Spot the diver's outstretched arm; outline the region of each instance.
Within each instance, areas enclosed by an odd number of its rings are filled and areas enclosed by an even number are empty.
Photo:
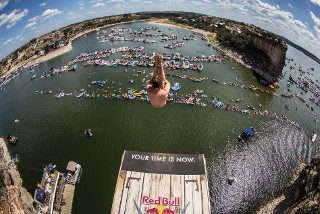
[[[158,54],[156,55],[155,56],[154,73],[153,74],[154,77],[158,75],[158,71],[159,61],[159,55]]]
[[[160,53],[158,56],[159,56],[158,62],[159,66],[159,70],[158,74],[161,75],[164,81],[166,80],[165,77],[165,75],[163,67],[163,57]]]

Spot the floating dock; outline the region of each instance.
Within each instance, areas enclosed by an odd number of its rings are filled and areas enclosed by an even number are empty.
[[[203,214],[211,214],[209,194],[205,162],[204,155],[200,154],[180,154],[152,153],[128,151],[124,151],[121,165],[118,176],[111,210],[111,214]]]
[[[61,173],[56,170],[54,165],[50,164],[44,168],[43,176],[41,182],[35,191],[34,198],[36,205],[37,213],[45,213],[56,214],[60,213],[67,214],[71,214],[74,194],[75,188],[75,184],[79,182],[80,178],[81,170],[81,165],[74,162],[70,161],[67,166],[67,173]]]

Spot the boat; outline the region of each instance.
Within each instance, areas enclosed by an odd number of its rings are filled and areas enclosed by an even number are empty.
[[[7,136],[7,138],[9,142],[9,143],[14,144],[16,143],[18,139],[10,134]]]
[[[31,77],[31,81],[36,78],[36,74],[35,74]]]
[[[203,92],[204,91],[199,89],[193,92],[197,94],[202,94]]]
[[[128,98],[131,99],[135,99],[137,95],[133,93],[132,93],[128,95]]]
[[[172,87],[171,85],[171,89],[175,91],[177,91],[181,89],[181,87],[177,81]]]
[[[316,140],[317,136],[317,132],[315,130],[313,133],[312,142],[314,143]]]
[[[67,174],[66,179],[67,183],[74,185],[80,182],[81,172],[82,172],[81,165],[73,161],[69,161],[69,162],[66,169],[67,170]]]
[[[93,133],[92,135],[91,129],[86,129],[85,131],[85,135],[90,136],[88,137],[92,137]]]
[[[56,98],[60,99],[60,98],[65,96],[65,93],[63,92],[60,93],[55,95]]]
[[[244,143],[248,141],[251,137],[255,135],[256,129],[255,131],[254,127],[249,127],[245,129],[245,131],[238,136],[238,140]]]
[[[211,81],[218,83],[219,83],[219,81],[215,79],[214,79]]]

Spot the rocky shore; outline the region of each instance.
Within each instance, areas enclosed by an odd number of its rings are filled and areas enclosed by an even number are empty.
[[[4,139],[0,138],[0,176],[1,180],[0,185],[0,214],[4,213],[13,213],[17,214],[32,213],[36,213],[36,212],[33,206],[33,199],[29,192],[22,186],[22,180],[16,166],[15,161],[11,157]]]
[[[259,209],[258,214],[271,213],[279,214],[282,213],[320,213],[320,154],[318,154],[311,161],[310,165],[306,165],[305,163],[301,163],[298,167],[295,174],[293,179],[288,186],[283,194],[279,197],[273,200]]]
[[[274,83],[278,81],[278,77],[282,74],[282,69],[284,65],[285,61],[285,54],[287,50],[287,46],[282,43],[270,42],[269,39],[265,38],[262,36],[258,36],[251,38],[253,40],[252,43],[259,51],[257,51],[256,55],[260,54],[264,56],[259,58],[259,60],[254,57],[244,53],[240,53],[232,48],[230,47],[223,46],[218,42],[216,38],[217,34],[212,32],[173,22],[167,19],[160,20],[149,22],[149,24],[154,24],[167,26],[172,27],[176,27],[192,31],[196,33],[201,34],[205,36],[209,44],[223,52],[225,56],[238,63],[252,70],[260,76],[264,81],[262,81],[263,84],[268,85]],[[254,64],[251,62],[256,62]]]

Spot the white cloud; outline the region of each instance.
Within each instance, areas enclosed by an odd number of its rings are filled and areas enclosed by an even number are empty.
[[[60,11],[57,9],[47,9],[47,10],[43,12],[44,13],[38,16],[32,17],[34,18],[29,19],[30,22],[35,22],[41,19],[44,20],[49,19],[47,18],[51,18],[56,15],[62,14],[65,11]]]
[[[274,25],[276,24],[271,20],[272,19],[260,17],[256,17],[256,19],[261,21],[262,22]]]
[[[22,35],[20,35],[14,38],[9,38],[7,41],[3,42],[1,46],[0,45],[1,48],[9,44],[10,43],[18,41],[17,40],[21,41],[25,38],[22,37]]]
[[[41,6],[46,6],[47,4],[48,3],[44,2],[39,5]]]
[[[84,8],[85,7],[80,7],[80,10],[83,10]]]
[[[11,13],[7,15],[8,14],[1,14],[0,17],[0,27],[6,25],[7,30],[8,29],[14,26],[17,22],[21,21],[23,17],[27,15],[29,12],[29,10],[28,9],[24,9],[24,10],[20,12],[20,9],[16,9],[11,12]]]
[[[280,9],[280,6],[278,5],[275,6],[277,7],[275,8]]]
[[[89,2],[87,3],[95,3],[103,1],[101,0],[93,0]]]
[[[311,0],[311,2],[319,6],[320,6],[320,0]]]
[[[290,3],[288,4],[291,9],[294,9],[292,5]]]
[[[111,0],[107,1],[107,3],[121,2],[124,2],[124,0]]]
[[[307,29],[306,25],[302,22],[299,20],[294,20],[294,24],[298,27],[302,29]]]
[[[92,6],[91,7],[91,8],[100,7],[105,7],[105,4],[103,3],[98,3]]]
[[[143,1],[143,3],[148,4],[152,4],[152,1]]]
[[[283,36],[294,42],[299,45],[311,52],[320,57],[320,50],[319,25],[311,29],[305,24],[301,21],[296,19],[293,14],[287,11],[279,9],[276,5],[272,5],[264,2],[267,0],[218,0],[214,7],[216,8],[216,13],[213,15],[251,23],[270,31]],[[314,16],[310,13],[315,23],[319,23],[319,18]],[[212,14],[212,12],[209,12],[210,8],[208,8],[207,11]],[[240,12],[236,11],[240,9]]]
[[[316,26],[320,26],[320,19],[318,18],[310,11],[311,17],[314,22]]]
[[[9,38],[8,40],[2,43],[1,48],[5,46],[9,43],[13,41],[15,39],[13,38]]]
[[[79,1],[79,3],[78,1],[79,5],[84,5],[86,3]]]
[[[0,0],[0,11],[3,9],[8,5],[9,1],[10,0]]]
[[[314,26],[314,28],[316,32],[318,39],[320,39],[320,29],[316,26]]]
[[[246,14],[246,16],[249,12],[245,7],[243,4],[237,3],[232,2],[232,3],[228,0],[218,0],[218,4],[215,6],[219,8],[218,10],[219,10],[223,9],[221,10],[234,11],[239,12],[243,14]]]
[[[293,15],[289,12],[277,10],[276,12],[275,10],[273,16],[288,23],[292,20],[293,20]]]
[[[60,11],[57,9],[47,9],[42,15],[43,20],[45,20],[49,18],[51,18],[56,15],[62,14],[64,11]]]
[[[131,0],[131,2],[141,2],[141,0]]]
[[[202,5],[202,2],[198,1],[192,1],[191,0],[192,4],[197,5]]]
[[[204,0],[204,2],[211,3],[211,1],[209,0]]]
[[[32,22],[28,24],[25,26],[25,29],[29,28],[35,25],[36,23],[37,22]]]
[[[76,13],[74,12],[70,12],[66,15],[71,16],[76,16]]]

